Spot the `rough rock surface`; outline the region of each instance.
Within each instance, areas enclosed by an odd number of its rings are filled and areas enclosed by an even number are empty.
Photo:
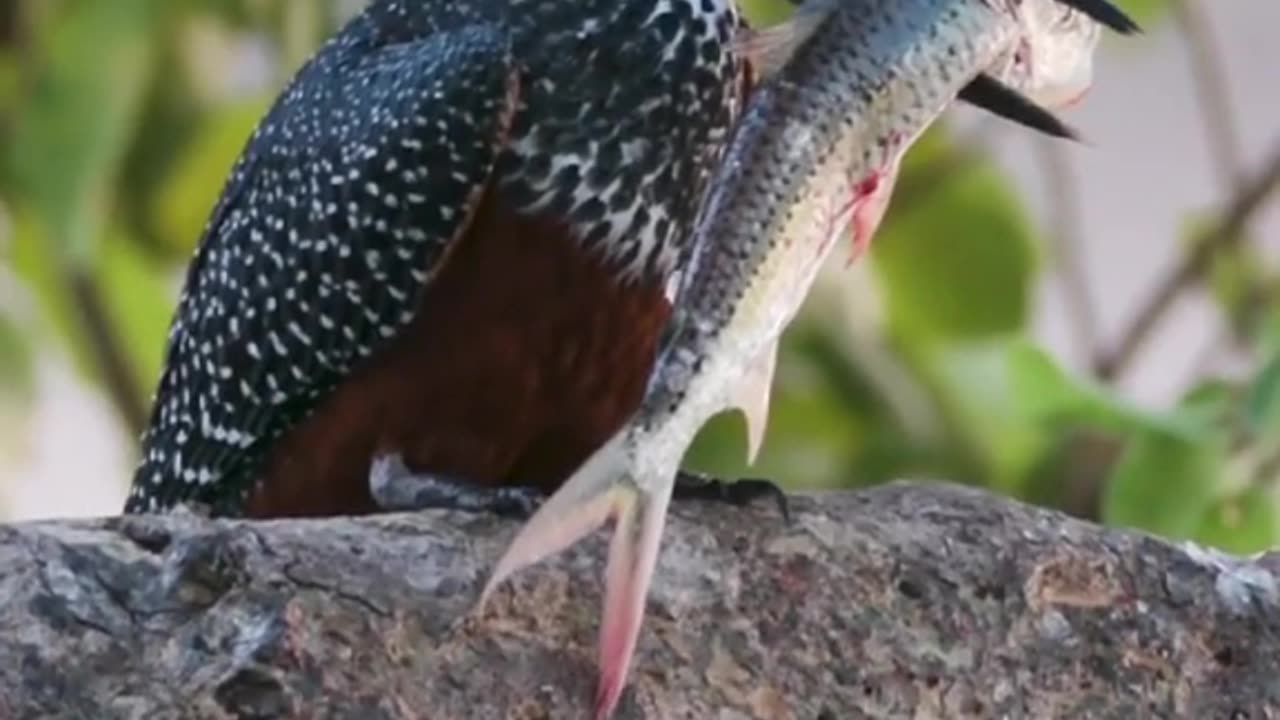
[[[861,718],[1187,718],[1198,720],[1280,718],[1280,552],[1244,559],[1097,526],[951,485],[899,483],[863,492],[794,495],[790,527],[767,504],[744,510],[710,504],[675,505],[630,686],[618,718],[855,720]],[[479,589],[516,525],[496,518],[441,512],[326,521],[212,522],[191,516],[32,523],[0,527],[0,719],[141,718],[504,718],[584,718],[591,694],[604,535],[515,577],[482,613],[470,613]]]

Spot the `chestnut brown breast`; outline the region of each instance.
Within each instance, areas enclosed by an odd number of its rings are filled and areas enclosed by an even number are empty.
[[[641,400],[670,305],[657,284],[621,283],[600,258],[586,252],[561,223],[548,218],[515,214],[491,191],[481,205],[473,222],[429,284],[415,321],[403,335],[335,389],[309,418],[292,429],[275,446],[246,508],[250,517],[315,516],[376,512],[368,484],[370,461],[376,452],[400,452],[411,470],[447,474],[485,485],[525,484],[551,491],[620,427]]]

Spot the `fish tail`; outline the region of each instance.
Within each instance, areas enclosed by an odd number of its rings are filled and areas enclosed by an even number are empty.
[[[599,637],[599,678],[595,707],[595,720],[604,720],[612,714],[624,689],[644,614],[647,595],[655,569],[668,507],[674,483],[663,483],[656,492],[646,492],[638,488],[617,507],[615,531],[611,542],[606,575],[605,606]]]
[[[625,686],[645,610],[646,597],[656,565],[662,533],[679,463],[670,469],[671,482],[637,482],[638,472],[652,472],[652,458],[638,467],[639,452],[646,435],[625,429],[595,452],[523,526],[498,563],[477,603],[482,608],[498,585],[517,572],[571,546],[613,518],[614,528],[605,575],[604,611],[598,637],[599,673],[595,710],[597,720],[608,718],[614,711]]]
[[[517,572],[569,547],[601,526],[634,496],[635,490],[627,488],[631,461],[630,436],[622,431],[599,449],[549,498],[539,508],[520,530],[495,568],[479,599],[478,605],[483,607],[497,586]]]

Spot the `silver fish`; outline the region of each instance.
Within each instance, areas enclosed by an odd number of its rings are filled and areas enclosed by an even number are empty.
[[[482,608],[494,589],[514,572],[566,548],[613,518],[615,526],[606,573],[606,596],[599,643],[600,678],[595,709],[597,719],[610,717],[622,692],[637,639],[675,479],[686,450],[707,419],[727,408],[740,407],[749,421],[749,460],[754,460],[762,439],[779,335],[794,316],[836,240],[852,227],[855,254],[865,247],[885,211],[903,153],[963,90],[988,109],[1016,120],[1058,121],[1036,101],[1060,105],[1076,100],[1092,82],[1092,55],[1100,34],[1099,23],[1124,26],[1128,19],[1101,0],[810,0],[782,25],[746,33],[739,44],[766,79],[752,94],[699,216],[694,258],[681,283],[671,329],[642,404],[626,426],[587,460],[523,527],[497,565],[478,603]]]

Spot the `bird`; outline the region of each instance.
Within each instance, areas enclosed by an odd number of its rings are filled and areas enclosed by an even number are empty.
[[[183,505],[228,518],[317,517],[439,507],[525,515],[617,430],[640,403],[671,311],[698,205],[756,77],[732,39],[745,22],[733,0],[373,0],[334,33],[286,84],[237,157],[185,272],[124,513],[164,512]],[[779,491],[769,480],[715,478],[683,471],[674,496],[746,501]]]

